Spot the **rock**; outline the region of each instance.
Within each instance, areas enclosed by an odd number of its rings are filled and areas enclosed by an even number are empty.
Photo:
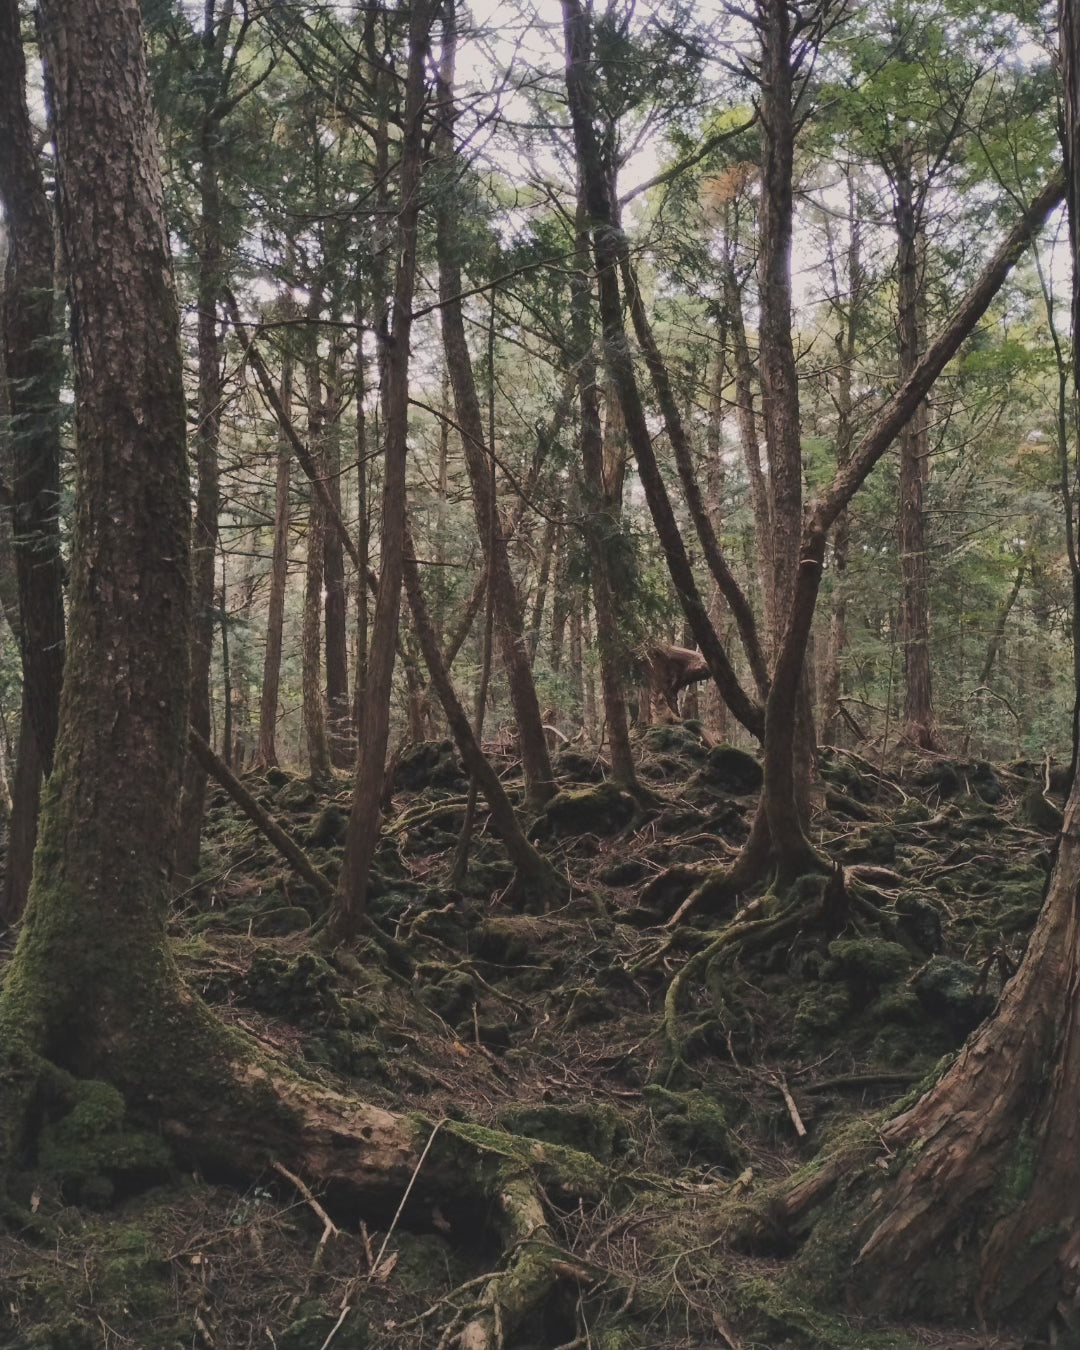
[[[965,1037],[971,1031],[993,1010],[995,999],[987,993],[977,991],[978,973],[961,961],[939,955],[933,957],[917,974],[912,982],[912,987],[927,1013],[943,1022],[959,1037]]]
[[[417,792],[429,787],[437,787],[447,789],[463,789],[467,782],[467,777],[452,742],[448,740],[419,742],[405,747],[401,752],[394,770],[393,787],[394,792],[412,791]]]
[[[542,1104],[509,1108],[501,1117],[500,1124],[511,1133],[538,1139],[544,1142],[570,1147],[590,1154],[603,1162],[609,1162],[626,1148],[628,1135],[618,1111],[606,1102],[563,1104]]]
[[[763,784],[763,770],[758,760],[749,753],[727,744],[721,744],[708,751],[706,762],[697,775],[698,779],[718,789],[739,796],[759,792]]]
[[[616,833],[633,819],[636,809],[633,799],[614,783],[607,782],[589,788],[561,791],[545,805],[542,817],[552,830],[558,833],[607,835]]]

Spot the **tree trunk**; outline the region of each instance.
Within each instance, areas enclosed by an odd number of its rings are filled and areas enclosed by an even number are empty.
[[[505,539],[500,532],[491,537],[486,525],[497,505],[492,499],[488,457],[495,447],[485,445],[484,428],[465,331],[460,295],[463,289],[457,226],[458,208],[449,192],[442,193],[437,214],[439,278],[443,340],[476,517],[495,600],[499,641],[518,729],[527,802],[537,808],[554,794],[553,776],[531,668],[519,598],[511,570]],[[439,79],[440,99],[443,110],[435,140],[444,169],[452,172],[457,161],[453,140],[453,66],[455,41],[452,28],[447,27]],[[450,25],[450,7],[445,22]]]
[[[592,590],[595,606],[602,697],[614,780],[629,791],[641,793],[631,749],[622,679],[629,662],[629,654],[620,632],[619,614],[609,561],[611,547],[621,531],[622,472],[611,468],[619,483],[617,492],[606,490],[605,465],[621,462],[623,456],[605,455],[605,433],[601,426],[597,369],[593,351],[594,343],[591,287],[587,273],[578,271],[572,276],[574,358],[579,380],[579,420],[584,510],[582,514],[586,544],[590,556]],[[587,259],[588,236],[583,184],[578,180],[578,256]],[[610,437],[613,410],[609,404],[608,433]]]
[[[291,447],[288,438],[279,426],[278,434],[274,526],[262,685],[261,690],[258,746],[256,764],[264,768],[278,765],[276,731],[278,712],[285,601],[289,553]],[[295,358],[287,345],[283,350],[279,398],[286,415],[291,417]],[[284,306],[287,318],[294,307],[288,301]]]
[[[192,548],[193,611],[190,710],[192,723],[205,740],[210,738],[210,670],[214,644],[216,571],[220,498],[218,455],[223,378],[218,306],[226,282],[218,156],[221,118],[216,106],[224,92],[222,68],[232,17],[232,0],[226,0],[219,20],[213,0],[205,5],[202,39],[203,61],[200,84],[204,96],[199,131],[199,213],[196,286],[198,369],[197,420],[195,438],[197,488]],[[189,756],[185,765],[176,865],[180,886],[197,872],[205,802],[206,772],[195,757]]]
[[[333,529],[326,529],[323,542],[323,606],[327,736],[331,761],[338,768],[351,768],[355,751],[352,724],[347,661],[345,555],[342,539]],[[327,401],[324,411],[322,434],[322,461],[327,489],[338,516],[342,514],[340,420],[342,405],[341,370],[342,352],[340,340],[336,335],[332,340],[326,366]],[[365,588],[365,576],[358,577],[358,586]]]
[[[41,34],[56,133],[60,220],[73,313],[76,408],[77,499],[71,550],[69,646],[55,758],[42,813],[41,830],[25,924],[0,999],[0,1044],[23,1057],[23,1074],[42,1057],[77,1075],[102,1076],[144,1095],[167,1080],[191,1020],[174,1017],[183,1002],[164,933],[187,724],[191,582],[183,375],[162,188],[150,113],[139,10],[133,0],[88,7],[75,0],[48,0],[40,6]],[[0,1127],[0,1154],[19,1128],[18,1092],[9,1093]]]
[[[900,435],[899,516],[901,578],[901,633],[905,684],[903,738],[919,749],[940,751],[933,710],[929,641],[929,595],[923,498],[927,479],[929,443],[927,407],[925,401],[917,408]],[[908,378],[916,365],[923,345],[921,315],[923,228],[921,203],[916,200],[911,147],[906,141],[897,152],[893,174],[894,218],[897,240],[898,334],[900,380]]]
[[[847,304],[841,310],[841,320],[837,335],[836,466],[842,469],[850,456],[854,430],[852,389],[855,352],[862,306],[865,276],[862,264],[861,225],[855,181],[848,173],[848,242],[846,280]],[[825,672],[822,684],[822,727],[825,738],[839,738],[840,699],[842,690],[841,662],[847,643],[847,567],[850,529],[846,508],[837,519],[833,537],[832,560],[834,573],[833,598]]]
[[[762,709],[744,692],[712,625],[697,586],[655,455],[624,326],[618,276],[624,239],[615,219],[606,172],[595,130],[590,21],[577,0],[563,0],[567,87],[579,174],[585,185],[597,270],[605,365],[618,394],[628,436],[636,461],[639,475],[675,588],[698,644],[725,699],[735,716],[759,739],[765,733]]]
[[[19,9],[14,0],[0,0],[0,187],[7,246],[0,300],[0,405],[8,430],[3,471],[11,493],[10,538],[18,610],[12,626],[19,643],[23,681],[21,727],[2,905],[4,920],[13,924],[24,908],[32,870],[42,775],[51,768],[56,739],[65,650],[63,572],[60,548],[60,389],[63,364],[54,280],[54,242],[49,208],[37,158],[26,99],[26,70],[21,42]]]
[[[356,587],[356,644],[353,691],[353,724],[355,729],[361,725],[365,694],[368,657],[369,604],[368,587],[365,583],[369,566],[370,526],[369,516],[368,427],[365,405],[366,391],[366,360],[363,350],[363,328],[361,324],[357,336],[355,360],[356,439],[357,465],[356,472],[358,573]]]
[[[314,782],[329,782],[332,778],[332,765],[326,723],[322,674],[322,637],[323,569],[327,529],[321,494],[314,491],[310,494],[302,633],[302,671],[303,715],[309,774]],[[307,423],[308,444],[317,475],[328,493],[324,448],[324,431],[321,370],[314,324],[320,312],[320,299],[314,291],[308,305],[308,320],[312,325],[306,362]]]
[[[380,522],[381,534],[380,567],[353,793],[341,875],[330,927],[337,940],[352,938],[365,911],[369,871],[379,837],[394,664],[396,654],[403,567],[403,541],[406,528],[406,485],[409,355],[416,262],[417,233],[424,145],[423,130],[425,67],[430,28],[437,7],[435,0],[416,0],[410,12],[409,48],[399,182],[398,257],[393,306],[393,327],[384,342],[384,476]]]

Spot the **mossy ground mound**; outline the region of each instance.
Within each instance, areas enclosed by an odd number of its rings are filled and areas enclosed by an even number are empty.
[[[814,827],[830,855],[871,874],[870,906],[704,963],[680,993],[675,1021],[682,1054],[674,1060],[665,1030],[665,998],[680,970],[724,931],[735,902],[667,932],[658,926],[745,836],[761,766],[749,753],[708,743],[694,722],[650,728],[638,739],[642,772],[663,799],[644,809],[606,780],[604,763],[575,746],[559,755],[560,790],[535,833],[543,850],[574,882],[570,901],[554,914],[516,914],[500,900],[513,874],[480,806],[469,871],[459,887],[448,883],[464,809],[464,776],[448,743],[428,742],[400,760],[371,892],[371,918],[409,952],[414,974],[389,969],[374,943],[339,953],[320,945],[325,906],[218,792],[211,791],[201,873],[172,915],[178,960],[187,982],[224,1019],[271,1048],[297,1072],[388,1108],[509,1131],[531,1150],[580,1149],[608,1168],[609,1192],[595,1208],[550,1213],[574,1277],[567,1277],[507,1350],[539,1350],[573,1342],[609,1350],[687,1350],[735,1343],[749,1350],[911,1350],[922,1344],[974,1345],[966,1329],[872,1328],[813,1306],[830,1282],[820,1270],[817,1289],[788,1280],[783,1234],[748,1255],[728,1243],[738,1207],[758,1203],[839,1131],[866,1127],[953,1049],[993,1005],[1006,971],[1019,959],[1041,902],[1052,839],[1035,833],[1020,798],[1034,777],[960,762],[917,767],[900,783],[852,755],[826,755],[827,808]],[[0,1244],[0,1345],[38,1350],[149,1350],[257,1344],[332,1350],[435,1346],[468,1295],[453,1293],[497,1262],[483,1215],[411,1206],[388,1237],[399,1194],[371,1213],[333,1210],[340,1230],[312,1266],[323,1224],[303,1195],[273,1168],[243,1189],[184,1173],[158,1135],[133,1124],[112,1089],[90,1083],[53,1108],[37,1154],[13,1186]],[[307,779],[276,769],[247,783],[329,877],[339,868],[350,791],[344,780],[316,790]]]

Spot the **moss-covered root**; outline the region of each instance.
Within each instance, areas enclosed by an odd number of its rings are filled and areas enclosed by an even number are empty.
[[[554,1242],[546,1222],[540,1196],[525,1178],[508,1182],[496,1198],[500,1227],[510,1254],[506,1269],[492,1277],[459,1337],[460,1350],[498,1350],[517,1326],[542,1304],[560,1277],[568,1272],[568,1262]]]

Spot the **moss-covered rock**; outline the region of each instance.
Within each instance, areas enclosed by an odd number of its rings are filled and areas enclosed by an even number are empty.
[[[462,1017],[470,1014],[476,998],[474,982],[465,971],[449,971],[434,984],[425,988],[422,993],[423,1002],[447,1022],[456,1026]]]
[[[464,789],[467,783],[467,776],[452,741],[447,740],[414,743],[405,747],[398,758],[394,771],[393,792],[419,792],[427,788]]]
[[[794,1019],[794,1032],[798,1040],[814,1044],[843,1025],[851,1017],[852,1001],[846,989],[823,986],[818,986],[807,991],[800,1000]]]
[[[732,1133],[725,1104],[699,1089],[676,1093],[654,1083],[644,1088],[643,1094],[660,1136],[678,1161],[684,1164],[696,1162],[720,1166],[736,1172],[742,1165],[743,1153]]]
[[[334,1020],[341,1020],[341,1011],[335,987],[334,972],[325,960],[311,952],[301,952],[292,958],[267,948],[259,948],[255,954],[247,976],[246,987],[248,1001],[262,1012],[282,1018],[298,1026],[324,1025]]]
[[[738,796],[759,792],[763,783],[763,770],[758,760],[747,752],[725,743],[714,747],[708,751],[705,762],[696,775],[698,781],[705,782],[717,789]]]
[[[561,1104],[546,1104],[516,1106],[504,1112],[499,1123],[513,1134],[527,1136],[588,1153],[602,1162],[609,1162],[626,1147],[627,1137],[626,1128],[618,1111],[606,1102]]]
[[[913,892],[905,892],[899,896],[895,903],[897,926],[901,932],[927,954],[933,954],[939,952],[943,942],[941,910],[926,898]]]
[[[934,957],[918,971],[912,982],[912,986],[926,1012],[947,1026],[959,1038],[965,1037],[993,1010],[995,999],[990,995],[978,990],[978,973],[962,961],[939,955]]]
[[[829,944],[829,961],[823,972],[823,978],[843,983],[849,993],[852,1005],[856,1010],[865,1007],[885,986],[895,982],[907,973],[912,964],[910,955],[902,945],[885,939],[871,937],[838,938]]]
[[[634,818],[636,806],[632,797],[611,781],[582,789],[567,789],[556,794],[544,808],[543,819],[549,829],[561,834],[587,834],[610,835],[623,828]]]
[[[165,1179],[173,1165],[170,1151],[159,1136],[129,1127],[125,1122],[126,1109],[123,1097],[112,1085],[96,1080],[75,1080],[71,1086],[71,1098],[61,1116],[43,1123],[38,1139],[37,1166],[41,1174],[57,1183],[67,1197],[96,1207],[111,1202],[116,1184],[126,1189]]]
[[[702,739],[700,725],[692,720],[652,725],[646,729],[642,739],[645,750],[652,755],[672,758],[688,764],[701,764],[707,759],[708,750]]]
[[[558,777],[565,778],[578,783],[598,783],[604,781],[610,773],[609,765],[596,753],[589,753],[571,746],[558,751],[552,758],[553,770]]]
[[[1021,818],[1032,827],[1050,835],[1059,834],[1063,827],[1064,818],[1061,810],[1046,798],[1038,785],[1033,785],[1024,792],[1020,805]]]
[[[327,848],[338,847],[344,845],[348,822],[348,814],[343,808],[335,804],[330,804],[319,813],[312,824],[307,835],[307,842],[310,847]]]

